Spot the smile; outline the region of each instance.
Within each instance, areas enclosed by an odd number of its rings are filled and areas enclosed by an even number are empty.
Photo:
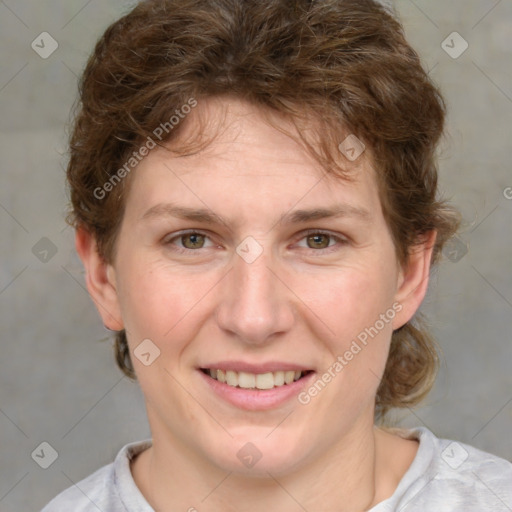
[[[208,375],[213,379],[219,382],[224,383],[234,388],[251,389],[267,390],[282,386],[289,385],[307,375],[310,371],[292,370],[286,370],[262,373],[257,374],[241,371],[239,372],[231,370],[213,369],[201,369],[202,372]]]

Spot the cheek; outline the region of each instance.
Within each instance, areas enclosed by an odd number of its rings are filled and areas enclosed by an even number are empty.
[[[191,339],[195,326],[200,326],[200,317],[204,316],[211,292],[223,277],[214,273],[201,273],[187,274],[183,272],[177,272],[164,263],[158,262],[139,262],[126,260],[120,270],[121,279],[118,288],[122,314],[131,344],[135,344],[146,338],[153,340],[163,352],[177,351],[182,348],[176,343],[181,339]]]
[[[325,274],[321,276],[302,276],[295,281],[294,290],[298,296],[317,318],[317,322],[322,322],[329,327],[330,334],[337,340],[345,340],[349,337],[353,337],[366,328],[371,326],[379,319],[380,315],[386,313],[392,306],[394,299],[395,291],[393,274],[381,268],[377,264],[358,268],[340,269]]]
[[[309,314],[312,324],[318,326],[315,335],[322,339],[324,348],[323,367],[322,371],[328,373],[327,380],[334,374],[333,383],[324,403],[338,403],[341,395],[346,404],[351,404],[355,409],[372,401],[384,370],[387,358],[392,331],[392,322],[397,313],[397,308],[393,307],[395,290],[395,274],[373,260],[372,264],[355,266],[336,271],[319,279],[305,279],[297,294],[304,298],[304,302],[315,314]]]
[[[329,291],[317,289],[316,298],[316,307],[322,319],[334,333],[322,339],[324,351],[323,364],[317,378],[328,384],[315,382],[301,394],[302,403],[312,403],[319,418],[329,415],[336,425],[345,425],[349,418],[357,417],[373,405],[375,398],[386,364],[392,332],[392,321],[397,311],[393,307],[393,294],[376,286],[371,274],[367,273],[356,278],[352,275],[349,277],[330,280]]]

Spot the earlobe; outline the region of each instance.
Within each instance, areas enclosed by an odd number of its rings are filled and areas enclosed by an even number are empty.
[[[120,309],[117,293],[115,277],[115,271],[112,265],[108,264],[98,253],[97,246],[94,236],[84,228],[79,227],[76,231],[75,236],[75,246],[78,254],[84,266],[86,275],[85,278],[87,288],[92,299],[96,306],[106,328],[115,331],[124,329]]]
[[[427,292],[430,273],[430,266],[437,233],[431,230],[426,236],[422,243],[411,248],[408,261],[406,266],[400,270],[398,280],[395,301],[401,304],[402,308],[399,313],[395,317],[393,323],[393,329],[395,330],[401,327],[411,319],[420,306]]]

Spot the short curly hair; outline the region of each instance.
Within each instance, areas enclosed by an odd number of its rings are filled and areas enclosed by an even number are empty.
[[[304,140],[305,126],[313,127],[321,146],[314,151],[327,173],[334,173],[335,152],[341,132],[355,134],[371,151],[384,215],[390,228],[399,261],[404,265],[412,248],[434,229],[437,233],[432,260],[435,265],[445,241],[455,233],[460,219],[454,209],[438,197],[436,150],[443,131],[446,109],[442,96],[421,65],[420,58],[405,39],[403,28],[393,12],[376,1],[368,0],[149,0],[138,3],[133,10],[109,26],[98,42],[83,72],[70,141],[70,160],[66,171],[72,204],[67,220],[76,228],[85,228],[95,237],[99,253],[106,262],[112,262],[129,179],[122,180],[110,194],[97,193],[116,173],[134,150],[153,135],[155,127],[168,120],[178,108],[191,100],[229,94],[292,119]],[[439,363],[434,341],[419,314],[393,334],[387,364],[376,397],[376,415],[382,418],[390,408],[413,406],[430,391]],[[125,374],[135,379],[125,330],[116,333],[115,348],[117,363]],[[184,123],[179,124],[161,142],[177,138]]]

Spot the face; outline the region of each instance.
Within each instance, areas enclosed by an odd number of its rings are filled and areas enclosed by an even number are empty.
[[[266,123],[257,108],[237,100],[211,99],[200,102],[196,110],[211,119],[221,121],[223,129],[207,148],[195,154],[179,158],[162,149],[153,149],[133,172],[114,262],[106,268],[106,282],[101,301],[126,330],[136,372],[145,397],[155,445],[169,443],[193,454],[199,460],[230,471],[248,471],[243,457],[263,455],[252,471],[279,474],[319,457],[333,446],[373,426],[374,399],[385,365],[392,331],[405,323],[418,305],[413,280],[400,270],[389,230],[382,213],[374,172],[363,154],[359,159],[351,182],[327,176],[297,142]]]

